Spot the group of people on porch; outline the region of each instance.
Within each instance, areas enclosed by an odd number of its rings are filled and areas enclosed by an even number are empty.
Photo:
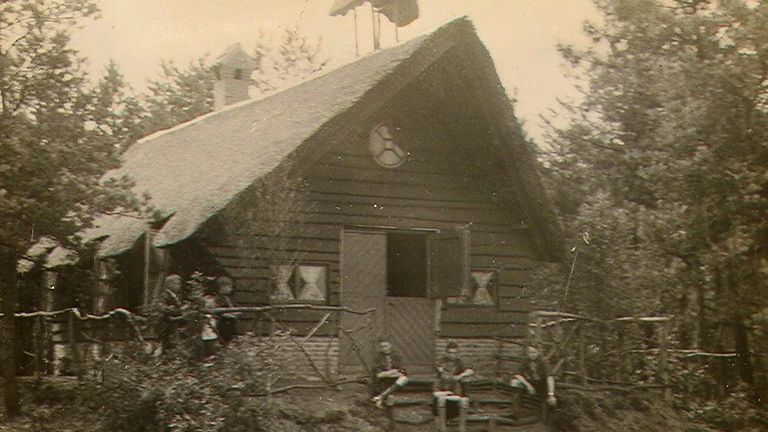
[[[469,385],[476,372],[466,364],[459,353],[459,345],[454,341],[449,341],[446,346],[444,355],[435,365],[435,377],[432,396],[432,414],[437,417],[440,430],[445,430],[447,419],[458,417],[460,430],[466,430],[466,416],[470,408]],[[408,375],[402,365],[401,357],[393,348],[389,340],[382,338],[378,340],[378,351],[375,367],[375,395],[371,400],[377,407],[382,408],[386,405],[391,406],[390,396],[405,387],[409,381]],[[546,361],[536,348],[528,346],[519,371],[509,381],[509,386],[539,397],[546,395],[546,404],[553,407],[558,403],[555,394],[555,380]],[[520,404],[518,399],[514,404]]]
[[[189,277],[185,285],[181,275],[171,274],[165,277],[161,302],[158,308],[159,316],[157,332],[161,344],[162,352],[167,352],[177,347],[180,339],[190,340],[196,355],[202,359],[207,359],[216,354],[218,345],[228,343],[236,336],[235,322],[237,318],[235,313],[214,314],[209,311],[215,308],[226,308],[234,306],[231,297],[233,290],[232,279],[224,275],[217,277],[206,277],[196,270]]]

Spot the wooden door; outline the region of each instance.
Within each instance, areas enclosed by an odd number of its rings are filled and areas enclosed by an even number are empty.
[[[422,297],[387,297],[386,320],[388,336],[395,348],[401,353],[404,364],[409,373],[428,373],[432,371],[434,363],[434,336],[433,332],[434,300]]]
[[[384,313],[386,293],[386,234],[382,232],[363,232],[344,230],[342,236],[341,270],[342,274],[341,305],[358,310],[376,307],[377,313],[360,316],[342,312],[340,321],[342,328],[353,332],[351,338],[341,334],[340,347],[340,373],[347,375],[364,373],[364,369],[361,364],[361,357],[366,362],[366,366],[370,368],[374,359],[376,339],[381,335],[384,327]]]

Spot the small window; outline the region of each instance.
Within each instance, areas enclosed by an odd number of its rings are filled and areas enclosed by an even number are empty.
[[[448,298],[448,303],[455,305],[488,306],[493,306],[497,304],[498,282],[498,271],[494,269],[472,269],[470,277],[470,284],[462,290],[461,295]]]
[[[244,72],[243,69],[237,68],[234,71],[234,79],[238,80],[243,79]]]
[[[326,302],[327,296],[327,287],[328,269],[327,265],[323,264],[299,263],[301,264],[283,264],[271,266],[273,285],[272,292],[270,298],[273,303],[299,302],[318,303]]]

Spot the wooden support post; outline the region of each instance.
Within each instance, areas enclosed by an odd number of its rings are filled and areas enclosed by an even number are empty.
[[[52,366],[54,364],[53,333],[53,327],[52,318],[47,317],[43,317],[41,323],[41,334],[40,341],[42,349],[41,360],[43,374],[53,374],[54,370]],[[43,274],[39,310],[46,312],[51,312],[54,308],[54,293],[58,278],[57,273],[50,271],[45,271]]]
[[[502,378],[502,374],[503,362],[502,357],[504,353],[503,350],[503,342],[501,338],[498,338],[496,342],[497,344],[497,353],[496,364],[495,379],[493,383],[493,390],[497,391],[498,384]]]
[[[634,371],[634,364],[632,350],[633,343],[635,332],[632,331],[637,329],[637,320],[636,322],[627,323],[624,344],[623,348],[624,354],[624,360],[625,374],[627,378],[627,381],[632,382],[632,379]]]
[[[388,431],[394,431],[397,429],[397,425],[394,410],[394,406],[387,404],[385,404],[384,410],[388,425]]]
[[[537,314],[535,320],[535,325],[533,339],[533,346],[539,351],[541,355],[544,355],[543,348],[543,318]]]
[[[331,356],[332,347],[334,340],[334,336],[340,345],[340,335],[337,327],[335,332],[331,331],[328,343],[326,347],[325,356],[325,361],[326,375],[329,379],[334,380],[336,379],[331,361],[332,357]],[[338,311],[335,315],[337,326],[341,321],[341,316],[342,312]]]
[[[72,359],[71,360],[72,367],[78,379],[82,379],[83,377],[82,363],[80,353],[77,345],[78,323],[74,312],[70,312],[68,316],[68,337]]]
[[[587,324],[582,322],[577,324],[576,332],[578,341],[577,363],[581,376],[580,380],[582,385],[587,385],[588,371],[586,365],[586,352],[587,348],[586,335],[586,329],[582,328]]]
[[[259,345],[260,347],[263,341],[262,336],[263,331],[262,324],[262,318],[260,313],[256,315],[256,321],[255,326],[256,324],[257,341]]]
[[[35,317],[33,320],[33,346],[34,352],[33,375],[36,378],[40,378],[41,372],[44,366],[43,359],[43,348],[42,317]]]
[[[619,327],[617,332],[619,345],[617,348],[619,352],[618,378],[617,381],[627,381],[629,376],[629,369],[628,365],[629,361],[629,330],[625,324],[618,324]]]
[[[669,328],[669,322],[661,322],[659,330],[659,339],[658,370],[658,380],[660,384],[666,385],[669,383],[668,366],[668,350]],[[672,396],[670,391],[667,387],[664,391],[665,398],[669,399]]]

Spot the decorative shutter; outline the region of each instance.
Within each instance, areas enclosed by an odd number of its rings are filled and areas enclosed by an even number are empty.
[[[437,233],[430,238],[429,249],[430,293],[432,297],[438,298],[457,297],[468,291],[469,283],[469,230],[457,230]]]

